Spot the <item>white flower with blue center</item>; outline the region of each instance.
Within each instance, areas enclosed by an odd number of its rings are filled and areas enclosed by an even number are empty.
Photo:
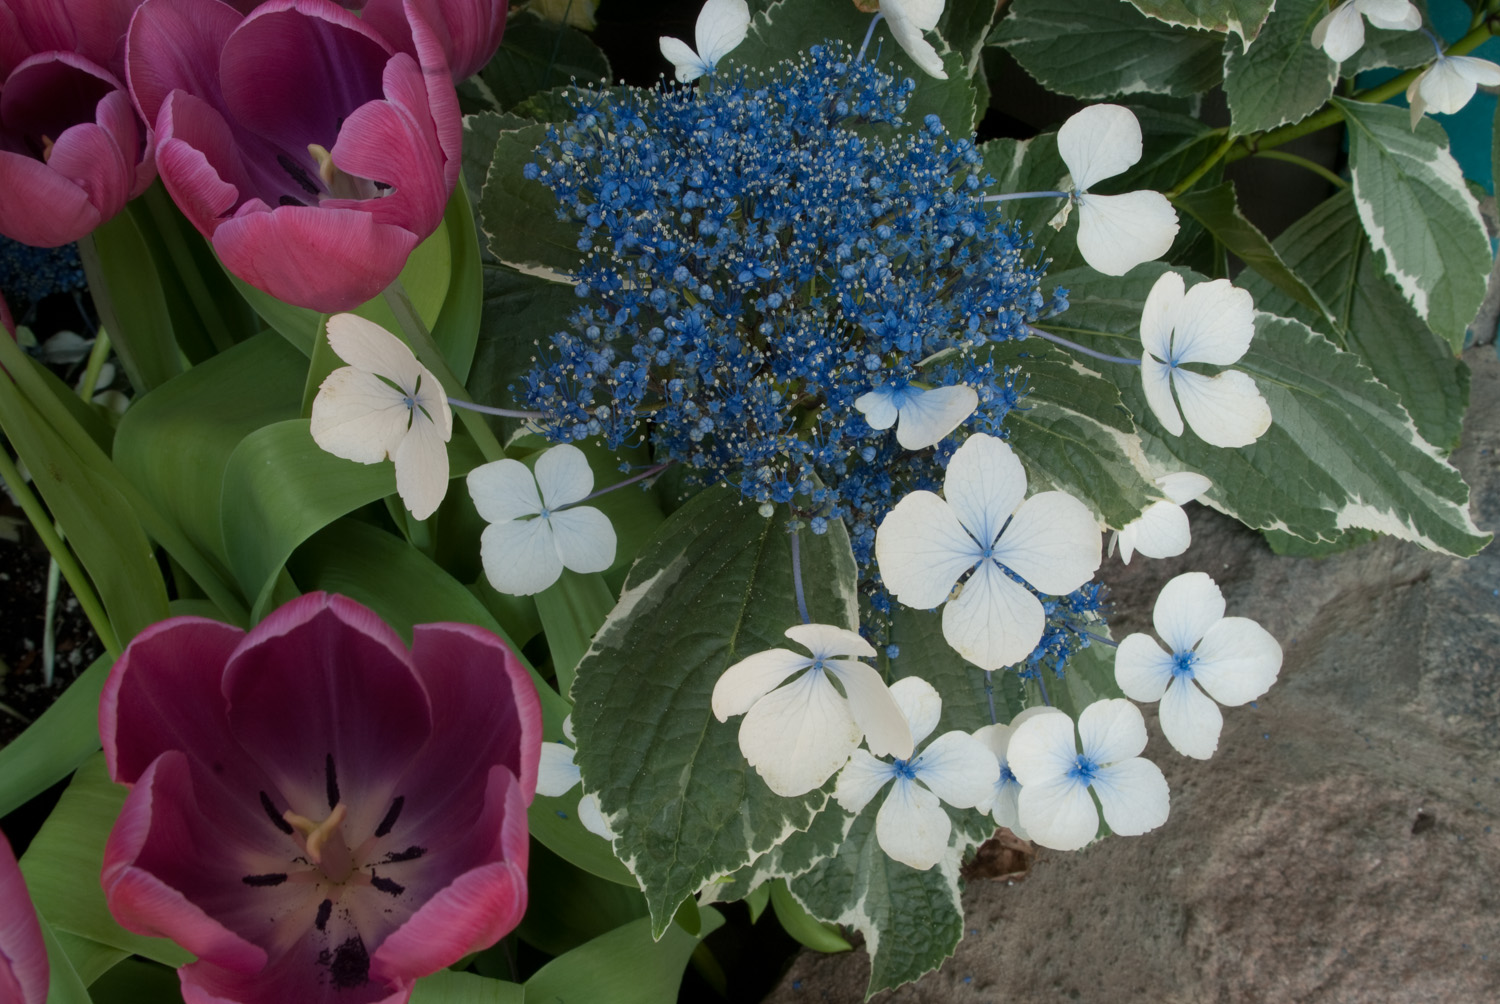
[[[990,812],[996,824],[1009,829],[1020,839],[1029,840],[1029,836],[1019,819],[1018,802],[1021,786],[1010,766],[1008,752],[1010,741],[1017,727],[1027,720],[1042,714],[1061,714],[1057,709],[1046,705],[1022,709],[1009,724],[992,724],[975,731],[974,738],[984,743],[993,753],[999,766],[999,776],[989,797],[975,806],[982,812]]]
[[[1064,492],[1050,491],[1026,498],[1027,474],[1009,445],[994,437],[977,433],[969,437],[950,460],[943,483],[946,499],[926,490],[908,493],[886,516],[876,532],[875,553],[884,584],[901,603],[917,609],[931,609],[945,603],[942,622],[945,640],[965,659],[988,671],[1014,664],[1028,657],[1044,633],[1047,618],[1041,602],[1026,584],[1047,595],[1067,595],[1088,581],[1101,564],[1102,539],[1093,515],[1081,501]]]
[[[1144,719],[1137,707],[1125,699],[1108,699],[1091,704],[1078,716],[1076,743],[1073,719],[1064,713],[1038,715],[1017,726],[1007,750],[1009,764],[1021,786],[1017,804],[1019,820],[1033,842],[1058,850],[1077,850],[1087,845],[1098,833],[1099,815],[1089,791],[1096,795],[1110,829],[1119,836],[1140,835],[1163,824],[1169,813],[1169,790],[1163,774],[1153,763],[1139,756],[1148,740]]]
[[[542,744],[537,777],[537,794],[547,797],[560,797],[581,783],[581,772],[576,763],[576,737],[572,726],[571,714],[564,719],[563,730],[567,742],[546,742]],[[602,814],[598,796],[591,793],[582,796],[577,807],[578,819],[586,829],[607,840],[611,840],[614,834]]]
[[[859,814],[886,784],[894,784],[876,816],[876,838],[882,850],[893,859],[918,870],[928,870],[947,854],[952,824],[940,801],[957,808],[974,808],[992,797],[1000,768],[989,747],[975,737],[957,729],[939,736],[917,755],[885,763],[861,748],[856,750],[838,778],[833,796],[846,811]],[[935,729],[941,713],[941,699],[933,687],[919,677],[905,677],[889,688],[908,724],[915,743],[919,743]]]
[[[1179,437],[1184,431],[1183,419],[1204,442],[1229,449],[1250,445],[1271,427],[1271,411],[1251,376],[1236,370],[1226,370],[1211,377],[1182,367],[1192,362],[1226,367],[1242,359],[1254,335],[1254,307],[1250,294],[1222,279],[1203,282],[1186,291],[1181,275],[1164,271],[1147,296],[1140,323],[1143,389],[1150,409],[1168,433]]]
[[[1365,39],[1364,19],[1368,19],[1374,27],[1391,30],[1413,30],[1419,28],[1422,22],[1420,11],[1407,0],[1345,0],[1322,18],[1314,28],[1310,39],[1313,46],[1324,50],[1331,59],[1340,63],[1352,56],[1363,46]]]
[[[750,15],[747,0],[707,0],[700,12],[695,25],[696,52],[683,41],[669,36],[661,36],[658,41],[662,55],[674,64],[677,82],[687,83],[714,72],[719,61],[742,42],[748,33]]]
[[[1157,478],[1155,483],[1165,497],[1149,505],[1140,516],[1119,530],[1112,541],[1111,550],[1118,544],[1122,562],[1128,565],[1136,551],[1148,557],[1158,559],[1180,555],[1191,545],[1190,524],[1182,506],[1198,498],[1213,485],[1207,477],[1191,472],[1178,472]]]
[[[1477,57],[1449,56],[1439,51],[1435,62],[1409,84],[1406,94],[1411,114],[1411,126],[1414,130],[1422,115],[1427,113],[1454,114],[1461,110],[1474,96],[1479,85],[1500,86],[1500,65]]]
[[[774,793],[791,798],[819,787],[845,764],[862,739],[880,754],[909,758],[914,743],[906,721],[879,673],[857,659],[876,657],[875,649],[856,632],[824,624],[801,624],[785,630],[786,636],[811,652],[809,656],[780,647],[757,653],[730,666],[717,681],[710,701],[713,712],[720,722],[744,713],[738,737],[741,751]]]
[[[1225,601],[1216,583],[1205,573],[1191,572],[1176,576],[1160,591],[1154,610],[1153,623],[1166,648],[1146,634],[1134,633],[1121,641],[1115,659],[1116,682],[1127,696],[1141,702],[1160,701],[1159,718],[1164,736],[1180,754],[1206,760],[1215,752],[1223,724],[1219,704],[1238,707],[1263,695],[1277,679],[1284,655],[1277,640],[1255,621],[1241,617],[1225,617]]]
[[[468,489],[480,516],[491,524],[481,534],[481,557],[486,576],[496,591],[516,595],[533,595],[556,583],[564,568],[581,573],[603,572],[613,564],[618,540],[608,518],[596,507],[575,505],[590,494],[595,480],[583,451],[566,444],[547,449],[536,461],[535,474],[518,460],[504,459],[476,467],[467,477]]]
[[[906,450],[923,449],[937,444],[967,419],[978,407],[978,394],[973,388],[961,385],[924,389],[903,381],[879,387],[855,399],[854,408],[861,412],[872,429],[885,430],[895,425],[897,442]]]

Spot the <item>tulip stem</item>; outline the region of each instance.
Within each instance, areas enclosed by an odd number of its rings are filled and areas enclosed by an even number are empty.
[[[1054,343],[1104,361],[1125,365],[1140,366],[1142,360],[1121,357],[1099,352],[1067,339],[1031,325],[1027,325],[1028,332]]]
[[[471,402],[463,383],[452,370],[416,309],[398,277],[383,292],[384,299],[392,311],[420,362],[435,374],[448,394],[451,403],[456,398],[466,404]],[[487,461],[502,460],[506,454],[481,414],[459,405],[459,417]]]

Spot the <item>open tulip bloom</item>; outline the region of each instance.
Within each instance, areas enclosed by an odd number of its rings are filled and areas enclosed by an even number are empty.
[[[50,980],[49,962],[39,923],[22,874],[5,835],[0,832],[0,1002],[7,1004],[43,1004],[47,999]]]
[[[1154,626],[1166,649],[1146,634],[1134,633],[1122,640],[1116,653],[1115,676],[1122,691],[1135,701],[1160,702],[1159,715],[1163,734],[1179,753],[1199,759],[1209,759],[1216,750],[1223,721],[1218,705],[1238,706],[1262,696],[1276,680],[1282,663],[1282,650],[1275,638],[1255,621],[1241,617],[1224,617],[1225,601],[1217,585],[1203,572],[1188,572],[1174,578],[1161,590],[1154,608]]]
[[[100,729],[111,778],[132,788],[106,846],[102,880],[110,911],[130,931],[172,938],[199,958],[179,971],[186,1002],[247,1004],[404,1002],[414,981],[494,942],[519,922],[526,903],[527,808],[535,790],[541,730],[538,696],[519,660],[493,634],[466,624],[416,625],[411,649],[371,611],[345,598],[320,593],[303,596],[274,612],[250,632],[201,618],[176,617],[140,632],[110,671],[101,702]]]
[[[1102,541],[1095,519],[1083,502],[1064,492],[1043,492],[1026,499],[1027,474],[1009,445],[994,437],[977,433],[965,441],[950,460],[944,482],[944,499],[929,491],[914,491],[900,500],[878,527],[874,551],[885,586],[902,604],[922,610],[944,605],[943,637],[963,657],[986,671],[1012,665],[1028,657],[1042,636],[1047,619],[1041,602],[1027,585],[1046,595],[1066,595],[1086,583],[1100,566]],[[956,599],[948,598],[966,574]]]

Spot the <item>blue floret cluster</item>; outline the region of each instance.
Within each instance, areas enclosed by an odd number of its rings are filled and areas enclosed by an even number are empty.
[[[950,135],[935,115],[917,126],[901,119],[914,85],[855,57],[846,46],[829,43],[763,73],[725,70],[699,86],[574,92],[574,120],[552,126],[526,176],[544,182],[557,197],[559,217],[579,226],[578,297],[569,329],[553,336],[519,389],[553,440],[649,441],[659,459],[675,459],[701,482],[727,481],[760,503],[787,503],[818,532],[835,519],[845,520],[861,567],[871,563],[875,526],[897,499],[914,488],[938,488],[947,459],[970,431],[1004,435],[1003,420],[1023,395],[1024,375],[989,361],[987,344],[1024,336],[1026,323],[1060,307],[1039,290],[1040,269],[1028,238],[982,199],[987,179],[974,143]],[[903,451],[890,430],[872,430],[853,402],[879,387],[939,387],[962,383],[978,391],[979,408],[958,431],[932,449]]]

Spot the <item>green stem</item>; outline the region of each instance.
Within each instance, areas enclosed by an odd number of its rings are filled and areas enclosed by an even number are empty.
[[[86,402],[91,401],[96,391],[100,373],[110,351],[110,341],[106,331],[102,327],[97,334],[87,362],[79,392],[80,397]]]
[[[205,330],[217,351],[224,351],[233,345],[229,324],[221,312],[216,298],[203,279],[196,260],[183,237],[174,207],[162,186],[154,183],[145,192],[142,199],[153,227],[165,245],[177,276],[183,284]]]
[[[1349,188],[1348,182],[1324,166],[1301,156],[1277,150],[1261,150],[1254,156],[1283,161],[1296,165],[1314,173],[1340,188]]]
[[[1237,137],[1226,135],[1222,142],[1210,154],[1176,185],[1169,191],[1164,193],[1168,199],[1176,198],[1196,184],[1211,168],[1228,154],[1237,141]]]
[[[447,396],[468,402],[472,400],[463,383],[452,370],[419,314],[398,277],[384,291],[383,296],[421,364],[434,373],[442,385]],[[457,413],[487,461],[495,461],[505,457],[504,451],[482,415],[472,410],[460,408]]]
[[[7,450],[0,449],[0,477],[6,484],[71,587],[80,605],[102,643],[112,656],[118,656],[122,650],[119,640],[90,581],[71,552],[54,529],[50,516],[26,484]]]

